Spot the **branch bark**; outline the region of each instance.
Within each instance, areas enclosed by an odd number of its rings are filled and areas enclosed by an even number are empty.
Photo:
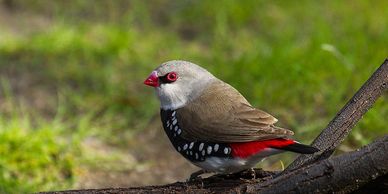
[[[262,171],[257,171],[260,179],[251,180],[235,178],[228,178],[217,176],[213,176],[209,178],[198,181],[186,183],[179,182],[167,185],[159,186],[150,186],[135,188],[102,189],[98,190],[78,190],[58,192],[46,192],[49,193],[68,193],[72,194],[85,193],[172,193],[180,192],[191,193],[217,193],[221,192],[238,193],[289,193],[312,192],[331,192],[338,191],[346,193],[360,189],[376,188],[388,189],[388,185],[383,184],[388,177],[388,136],[374,142],[358,151],[351,152],[328,159],[335,149],[345,138],[350,133],[351,129],[383,93],[388,88],[388,60],[385,61],[342,109],[314,141],[312,145],[320,149],[322,151],[314,155],[302,155],[295,160],[286,170],[278,174]],[[379,187],[374,186],[379,183]]]
[[[347,136],[353,127],[372,106],[378,98],[382,95],[384,91],[387,91],[388,85],[388,59],[386,59],[383,64],[379,67],[357,92],[348,102],[328,125],[313,142],[311,145],[321,150],[319,153],[311,155],[301,155],[284,170],[283,174],[302,166],[306,165],[328,158],[333,153],[335,149]]]
[[[361,150],[347,153],[321,161],[305,167],[299,168],[289,173],[266,182],[263,184],[255,186],[254,189],[260,191],[260,193],[330,193],[335,192],[348,193],[357,190],[362,186],[379,177],[387,175],[388,171],[388,153],[388,140],[388,136],[386,136],[363,148]]]

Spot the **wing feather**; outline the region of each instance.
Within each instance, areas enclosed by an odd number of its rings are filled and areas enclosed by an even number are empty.
[[[261,110],[253,108],[246,99],[235,89],[231,86],[221,81],[218,81],[211,84],[208,88],[203,91],[201,95],[184,107],[177,110],[177,118],[182,128],[182,134],[185,139],[192,140],[210,141],[219,142],[242,142],[287,137],[293,135],[293,132],[287,129],[281,128],[273,125],[278,121],[273,116]]]

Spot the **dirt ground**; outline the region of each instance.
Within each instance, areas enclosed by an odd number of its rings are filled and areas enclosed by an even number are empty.
[[[115,162],[116,167],[104,170],[104,168],[96,169],[87,169],[80,177],[76,184],[76,188],[98,188],[121,187],[128,187],[148,185],[157,185],[175,182],[178,181],[184,181],[195,171],[199,169],[193,165],[192,165],[177,153],[171,145],[163,131],[161,127],[155,127],[137,134],[133,139],[132,146],[128,148],[126,160],[119,160]],[[107,154],[114,152],[114,148],[105,145],[98,145],[89,142],[88,147],[98,151],[105,150]],[[120,169],[120,165],[122,165],[123,169]],[[156,120],[154,123],[157,124]]]

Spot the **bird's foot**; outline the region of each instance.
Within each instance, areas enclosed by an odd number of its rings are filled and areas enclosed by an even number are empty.
[[[243,179],[252,179],[252,180],[256,179],[256,172],[253,168],[249,168],[251,169],[244,170],[234,174],[236,175],[236,176]]]
[[[251,173],[250,174],[252,178],[252,179],[256,179],[256,173],[254,169],[252,168],[251,168],[247,170],[249,172],[247,173]]]
[[[199,176],[205,173],[208,173],[204,170],[200,170],[198,171],[197,171],[191,174],[190,177],[187,181],[188,182],[190,182],[198,180],[202,180],[203,179]]]

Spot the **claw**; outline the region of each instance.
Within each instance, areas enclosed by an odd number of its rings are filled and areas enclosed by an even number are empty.
[[[256,173],[254,169],[252,168],[248,169],[248,171],[252,174],[250,174],[252,177],[252,179],[256,179]]]

